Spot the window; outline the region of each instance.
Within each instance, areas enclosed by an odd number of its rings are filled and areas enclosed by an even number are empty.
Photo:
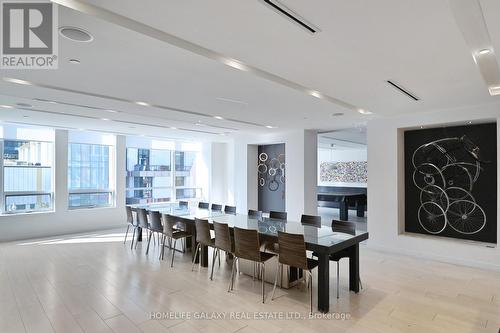
[[[167,202],[172,200],[172,193],[171,150],[131,148],[127,148],[127,185],[126,203],[131,204],[161,202]]]
[[[73,209],[80,208],[105,207],[112,205],[114,193],[110,184],[110,159],[112,147],[107,145],[79,143],[70,143],[68,150],[68,177],[69,199],[69,208]]]
[[[196,163],[198,152],[182,151],[175,151],[175,184],[176,186],[175,191],[177,200],[182,199],[197,198],[201,198],[201,188],[197,187],[196,176]]]
[[[49,142],[45,142],[24,140],[2,140],[3,152],[2,156],[3,174],[2,204],[4,213],[11,213],[45,211],[49,211],[53,209],[53,200],[54,196],[53,189],[53,143]]]

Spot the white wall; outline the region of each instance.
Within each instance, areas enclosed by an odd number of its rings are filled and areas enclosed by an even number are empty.
[[[373,120],[368,123],[368,216],[369,220],[368,229],[370,235],[369,246],[397,253],[409,254],[453,263],[457,263],[500,270],[500,250],[497,246],[490,248],[486,244],[422,235],[404,234],[404,175],[403,152],[403,129],[440,126],[444,124],[455,125],[463,125],[470,121],[474,123],[489,121],[499,121],[500,113],[500,104],[479,107],[473,107],[429,113]],[[500,131],[496,130],[498,136],[490,139],[496,141],[498,146]],[[497,227],[497,238],[500,242],[500,227]],[[497,183],[497,202],[500,196]],[[450,118],[455,122],[450,124]],[[500,150],[496,155],[500,156]]]
[[[116,163],[117,167],[116,192],[116,207],[110,208],[101,208],[69,210],[68,205],[67,173],[68,165],[68,132],[64,130],[56,130],[55,137],[55,172],[56,176],[55,185],[55,212],[11,215],[0,216],[0,241],[6,241],[81,232],[103,229],[124,225],[126,219],[125,212],[125,136],[116,136]]]
[[[317,210],[316,185],[317,181],[317,133],[313,131],[298,130],[271,134],[258,137],[252,136],[238,136],[234,143],[235,168],[234,183],[235,202],[239,213],[243,213],[250,209],[257,209],[257,145],[285,143],[286,173],[286,196],[285,205],[289,218],[298,220],[303,213],[316,214]]]
[[[321,181],[320,176],[320,166],[322,162],[339,162],[362,161],[367,161],[367,149],[352,149],[348,148],[344,149],[338,148],[333,149],[329,148],[318,148],[318,170],[317,168],[318,185],[323,186],[335,186],[358,187],[365,187],[368,185],[365,183],[353,183],[337,182]]]
[[[229,171],[228,150],[228,143],[211,143],[211,158],[212,162],[211,167],[211,175],[210,180],[211,186],[210,197],[210,201],[214,203],[233,205],[233,202],[229,202],[229,196],[228,183],[229,179],[228,175]]]

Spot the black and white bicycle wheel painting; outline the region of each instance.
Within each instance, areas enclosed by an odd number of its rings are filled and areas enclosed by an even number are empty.
[[[497,193],[496,182],[496,152],[497,146],[496,123],[405,131],[405,166],[406,170],[405,211],[405,231],[495,243],[497,226],[496,211],[496,197]]]

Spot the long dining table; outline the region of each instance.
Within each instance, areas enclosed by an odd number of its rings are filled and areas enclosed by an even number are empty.
[[[368,232],[362,231],[357,231],[353,234],[336,232],[329,226],[323,226],[319,227],[308,225],[295,221],[265,218],[259,219],[241,214],[227,214],[223,212],[205,209],[181,207],[174,205],[152,207],[145,209],[158,211],[163,214],[169,214],[177,217],[180,223],[184,223],[196,240],[194,222],[196,218],[208,220],[213,229],[213,221],[228,224],[231,231],[235,227],[254,230],[258,230],[260,240],[277,242],[278,231],[304,235],[307,250],[313,251],[318,256],[317,301],[317,307],[320,312],[329,312],[330,297],[330,255],[341,251],[347,254],[349,261],[349,290],[359,293],[359,244],[363,241],[368,239]],[[199,258],[193,258],[196,262],[200,260],[202,266],[208,267],[208,248],[203,247]],[[196,243],[194,240],[191,244],[192,254],[194,255]]]

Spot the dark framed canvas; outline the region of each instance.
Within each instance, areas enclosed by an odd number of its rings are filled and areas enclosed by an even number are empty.
[[[409,130],[404,133],[405,163],[405,231],[409,232],[491,243],[497,243],[497,135],[496,122],[483,124],[434,128],[414,130]]]

